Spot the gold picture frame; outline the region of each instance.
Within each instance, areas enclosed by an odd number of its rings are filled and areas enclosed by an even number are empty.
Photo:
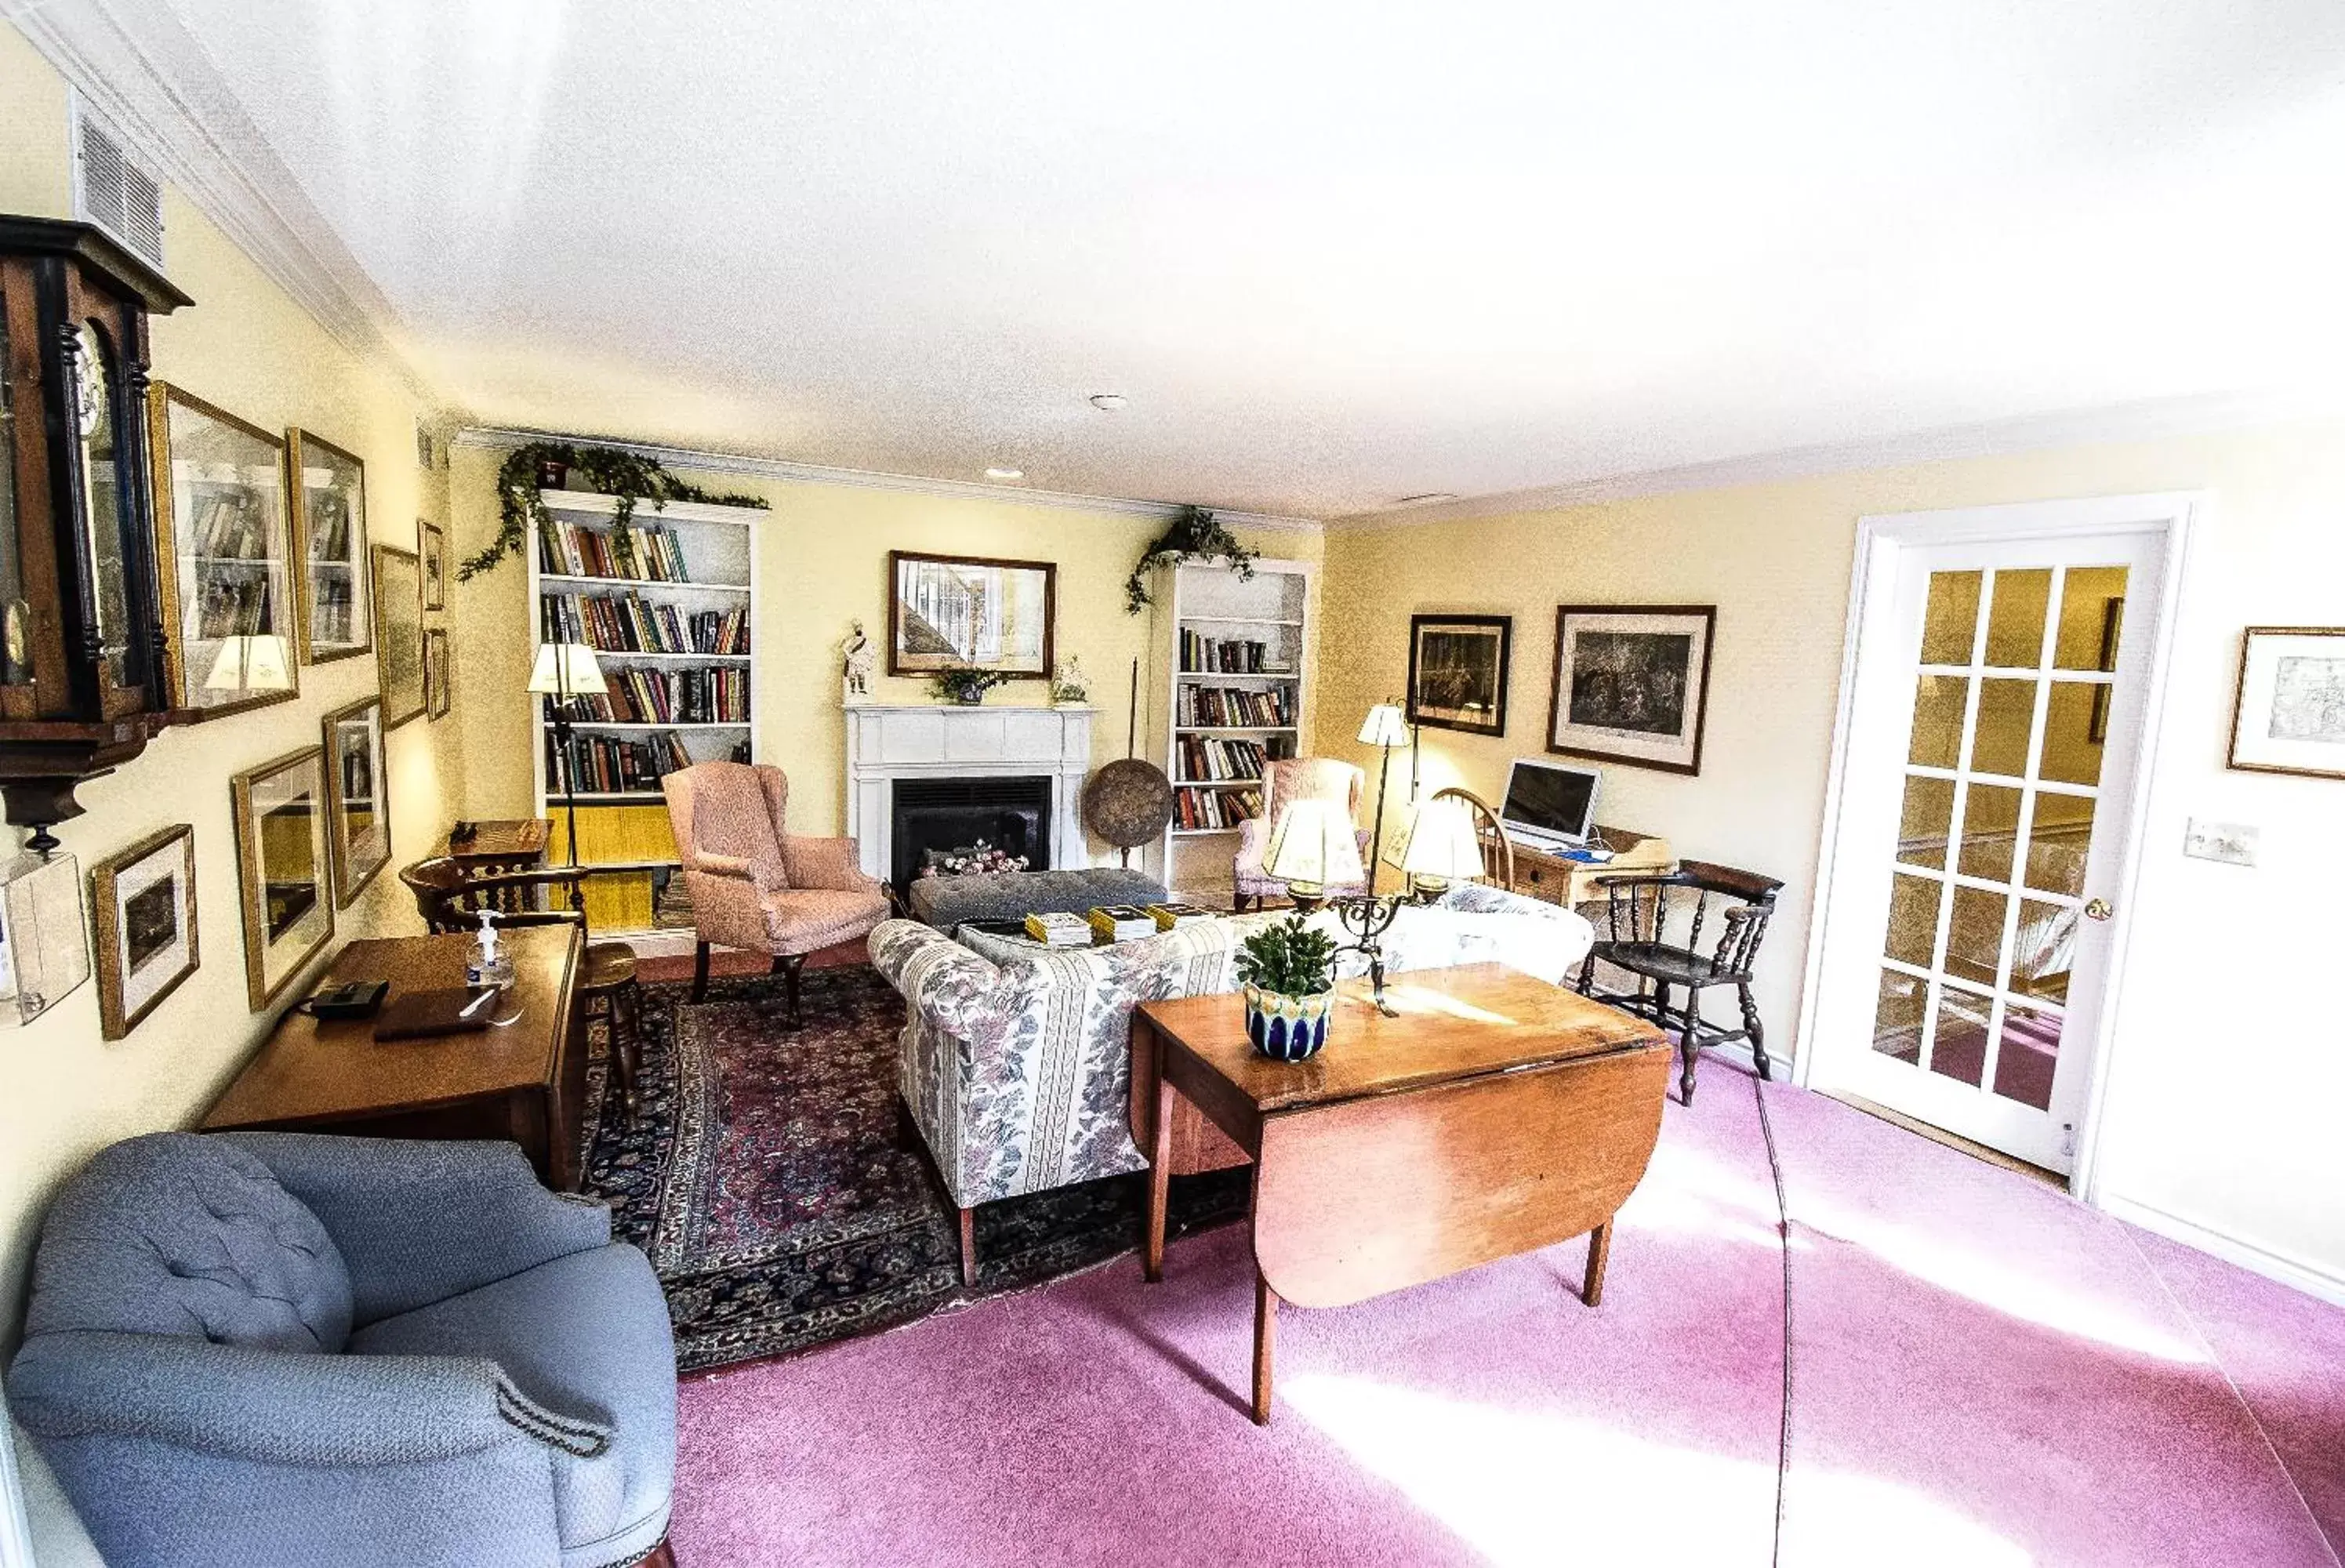
[[[384,706],[384,728],[395,729],[424,714],[426,704],[423,674],[420,558],[418,553],[386,545],[374,545],[371,551],[377,641],[378,689]]]
[[[362,655],[373,647],[363,460],[299,428],[288,428],[285,439],[293,555],[299,567],[293,578],[297,599],[295,620],[300,663],[314,665]]]
[[[296,980],[309,963],[330,944],[335,929],[323,747],[312,744],[234,775],[230,782],[240,886],[240,909],[250,1010],[259,1011]]]
[[[123,1039],[200,966],[194,837],[191,824],[166,827],[93,865],[90,875],[102,1039]]]
[[[196,720],[221,716],[297,698],[299,690],[295,639],[298,602],[286,495],[285,440],[177,387],[158,380],[149,388],[149,432],[158,595],[168,637],[166,672],[172,704]]]
[[[426,612],[445,612],[447,586],[445,535],[441,528],[426,520],[419,519],[417,523],[419,553],[421,575],[421,608]]]
[[[386,744],[381,694],[365,696],[329,713],[320,719],[330,826],[330,848],[337,909],[349,907],[388,864],[391,853]]]
[[[2345,627],[2249,626],[2243,631],[2228,764],[2231,769],[2318,778],[2345,779]]]
[[[452,706],[452,644],[446,629],[434,627],[425,630],[423,644],[423,668],[428,719],[436,722],[447,716]]]

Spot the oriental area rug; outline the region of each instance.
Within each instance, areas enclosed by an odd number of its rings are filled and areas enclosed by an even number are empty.
[[[684,983],[644,986],[639,1108],[632,1120],[615,1092],[604,1098],[590,1152],[586,1192],[613,1205],[615,1233],[649,1255],[668,1300],[683,1371],[775,1356],[901,1324],[941,1309],[1024,1289],[1097,1264],[1135,1247],[1145,1194],[1139,1175],[1106,1179],[982,1206],[976,1214],[980,1277],[974,1291],[960,1286],[956,1219],[920,1138],[900,1108],[895,1082],[903,1001],[868,965],[807,970],[803,979],[803,1029],[787,1032],[777,976],[713,980],[706,1002],[694,1004]],[[1176,1229],[1198,1229],[1244,1214],[1247,1173],[1238,1170],[1175,1180],[1170,1219]]]

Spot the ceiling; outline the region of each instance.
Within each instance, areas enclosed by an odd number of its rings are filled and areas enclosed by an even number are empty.
[[[1048,489],[1332,518],[1434,491],[1475,496],[2147,400],[2329,388],[2345,354],[2345,7],[2331,0],[1996,0],[1364,5],[801,4],[589,0],[50,0],[107,10],[127,35],[175,35],[186,100],[246,117],[371,284],[381,329],[430,387],[473,420],[964,481],[1003,464]]]

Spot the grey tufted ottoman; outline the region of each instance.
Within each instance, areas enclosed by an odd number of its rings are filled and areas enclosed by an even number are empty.
[[[932,927],[949,932],[966,922],[986,920],[1021,920],[1028,915],[1048,913],[1082,914],[1096,906],[1117,904],[1147,905],[1166,900],[1165,886],[1137,871],[1122,868],[1090,868],[915,879],[907,893],[913,917]]]

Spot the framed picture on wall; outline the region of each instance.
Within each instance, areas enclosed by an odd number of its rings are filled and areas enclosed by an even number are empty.
[[[1690,774],[1700,773],[1716,606],[1559,606],[1547,748],[1549,752]]]
[[[255,1012],[267,1006],[330,940],[334,930],[328,827],[330,815],[322,747],[313,744],[235,775],[230,782],[239,863],[249,1004]]]
[[[2345,627],[2320,628],[2261,626],[2244,630],[2228,765],[2234,769],[2327,778],[2345,778]]]
[[[382,707],[380,695],[370,695],[327,713],[322,720],[331,861],[337,908],[349,907],[387,863],[391,855]]]
[[[378,643],[378,679],[385,728],[396,728],[425,713],[420,566],[417,553],[378,544],[371,552]]]
[[[295,652],[297,597],[286,496],[286,450],[282,440],[173,386],[157,382],[151,387],[149,414],[158,577],[164,622],[171,632],[166,659],[173,703],[204,717],[232,713],[299,695]]]
[[[451,641],[445,629],[434,627],[424,631],[423,664],[427,711],[430,720],[435,722],[446,716],[451,710],[452,696],[452,687]]]
[[[1511,634],[1511,616],[1416,614],[1411,619],[1407,711],[1411,723],[1493,737],[1505,735]]]
[[[949,669],[975,669],[1019,678],[1047,678],[1054,660],[1055,571],[1054,563],[890,551],[890,630],[888,673],[892,675],[924,674]]]
[[[417,523],[421,577],[421,608],[426,612],[441,612],[446,609],[446,549],[443,531],[426,521],[419,519]]]
[[[103,1039],[122,1039],[200,966],[193,834],[189,824],[166,827],[96,865],[90,872]]]
[[[299,568],[293,576],[299,604],[295,619],[301,663],[316,664],[363,654],[371,648],[372,611],[368,572],[363,464],[358,458],[297,427],[286,431],[288,497],[291,511],[293,552]]]

